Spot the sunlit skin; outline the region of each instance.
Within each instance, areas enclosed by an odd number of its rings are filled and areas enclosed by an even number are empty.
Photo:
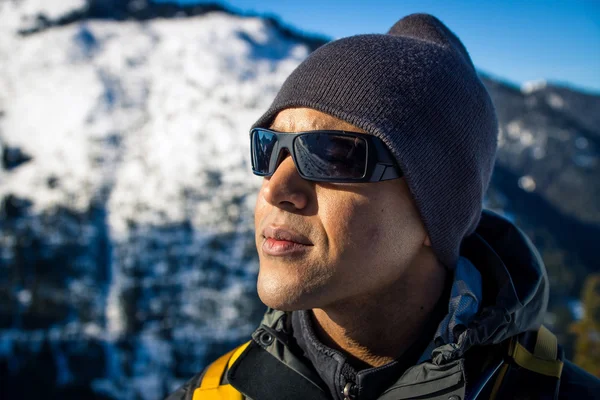
[[[318,183],[305,180],[299,176],[292,159],[288,154],[271,177],[264,178],[255,207],[256,243],[260,261],[258,292],[262,301],[272,308],[289,311],[311,309],[320,339],[327,345],[347,353],[355,364],[363,366],[380,366],[400,357],[418,336],[443,291],[447,272],[434,255],[430,241],[405,181],[401,179],[372,183]],[[270,128],[282,132],[295,132],[322,129],[366,133],[353,125],[318,111],[306,108],[281,110]],[[282,226],[298,233],[310,240],[311,246],[300,246],[300,250],[280,255],[267,254],[263,246],[267,239],[263,236],[264,228]]]

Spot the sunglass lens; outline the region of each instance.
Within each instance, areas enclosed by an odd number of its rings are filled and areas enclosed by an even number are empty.
[[[303,175],[319,179],[360,179],[366,174],[367,146],[365,139],[359,137],[313,133],[297,136],[294,142],[295,154],[298,168]]]
[[[259,130],[253,131],[252,144],[252,152],[254,171],[260,174],[268,174],[269,172],[270,160],[277,141],[276,136],[272,133]]]

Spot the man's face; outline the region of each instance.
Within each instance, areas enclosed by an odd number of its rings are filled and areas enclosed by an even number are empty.
[[[412,268],[418,268],[419,260],[432,254],[426,232],[404,179],[397,179],[373,183],[327,183],[307,181],[300,177],[289,153],[271,177],[264,178],[256,203],[255,216],[256,243],[260,261],[257,293],[265,304],[278,310],[291,310],[323,308],[381,291],[402,279]],[[293,132],[317,130],[342,130],[365,133],[361,129],[326,114],[307,108],[281,110],[270,128],[282,132]],[[290,240],[289,234],[298,235]]]

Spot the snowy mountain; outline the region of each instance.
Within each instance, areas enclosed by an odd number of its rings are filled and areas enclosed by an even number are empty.
[[[540,82],[517,88],[482,76],[495,103],[501,126],[497,162],[488,196],[488,205],[512,216],[533,240],[543,256],[552,284],[551,310],[556,314],[565,314],[559,309],[579,295],[583,281],[590,272],[599,272],[597,245],[600,237],[600,96]]]
[[[52,356],[45,369],[57,372],[55,377],[48,377],[48,387],[91,385],[95,391],[119,398],[157,398],[221,352],[249,335],[263,310],[255,295],[256,260],[252,230],[252,206],[259,181],[249,170],[248,127],[269,104],[284,79],[309,52],[307,45],[283,36],[268,20],[236,16],[225,12],[212,12],[186,19],[151,19],[143,23],[137,21],[83,20],[26,35],[4,31],[0,51],[0,140],[5,161],[0,177],[0,196],[3,202],[0,290],[5,301],[0,306],[0,354],[10,375],[19,374],[31,363],[39,363],[39,349],[50,345]],[[14,13],[30,3],[3,3],[0,15]]]
[[[11,397],[28,397],[150,399],[161,398],[221,353],[246,339],[264,311],[254,291],[257,266],[253,233],[253,203],[260,180],[250,173],[247,128],[268,106],[285,78],[324,38],[305,36],[271,18],[235,14],[217,4],[182,7],[171,4],[152,4],[142,0],[6,0],[0,2],[0,213],[0,360],[0,387]],[[496,104],[502,125],[498,163],[486,205],[513,217],[539,245],[554,281],[553,306],[547,322],[561,333],[572,314],[558,312],[578,296],[584,276],[598,267],[594,247],[600,237],[600,188],[598,151],[600,144],[600,97],[546,84],[518,88],[484,77]]]
[[[600,180],[592,178],[598,177],[599,165],[598,151],[600,147],[600,96],[578,92],[568,88],[550,85],[544,82],[526,84],[519,90],[498,82],[486,80],[487,85],[494,99],[502,125],[500,141],[499,163],[516,172],[525,172],[533,178],[529,187],[539,193],[560,211],[581,221],[600,224]],[[576,193],[579,195],[565,197],[565,193]]]

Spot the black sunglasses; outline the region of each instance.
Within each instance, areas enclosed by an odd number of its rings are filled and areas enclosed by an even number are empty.
[[[330,130],[318,130],[306,132],[290,133],[283,133],[261,128],[255,128],[250,131],[252,168],[255,175],[264,176],[272,176],[278,166],[285,157],[282,150],[286,149],[291,155],[299,175],[303,178],[311,181],[334,182],[375,182],[399,178],[403,176],[394,159],[383,142],[377,137],[360,133]]]

